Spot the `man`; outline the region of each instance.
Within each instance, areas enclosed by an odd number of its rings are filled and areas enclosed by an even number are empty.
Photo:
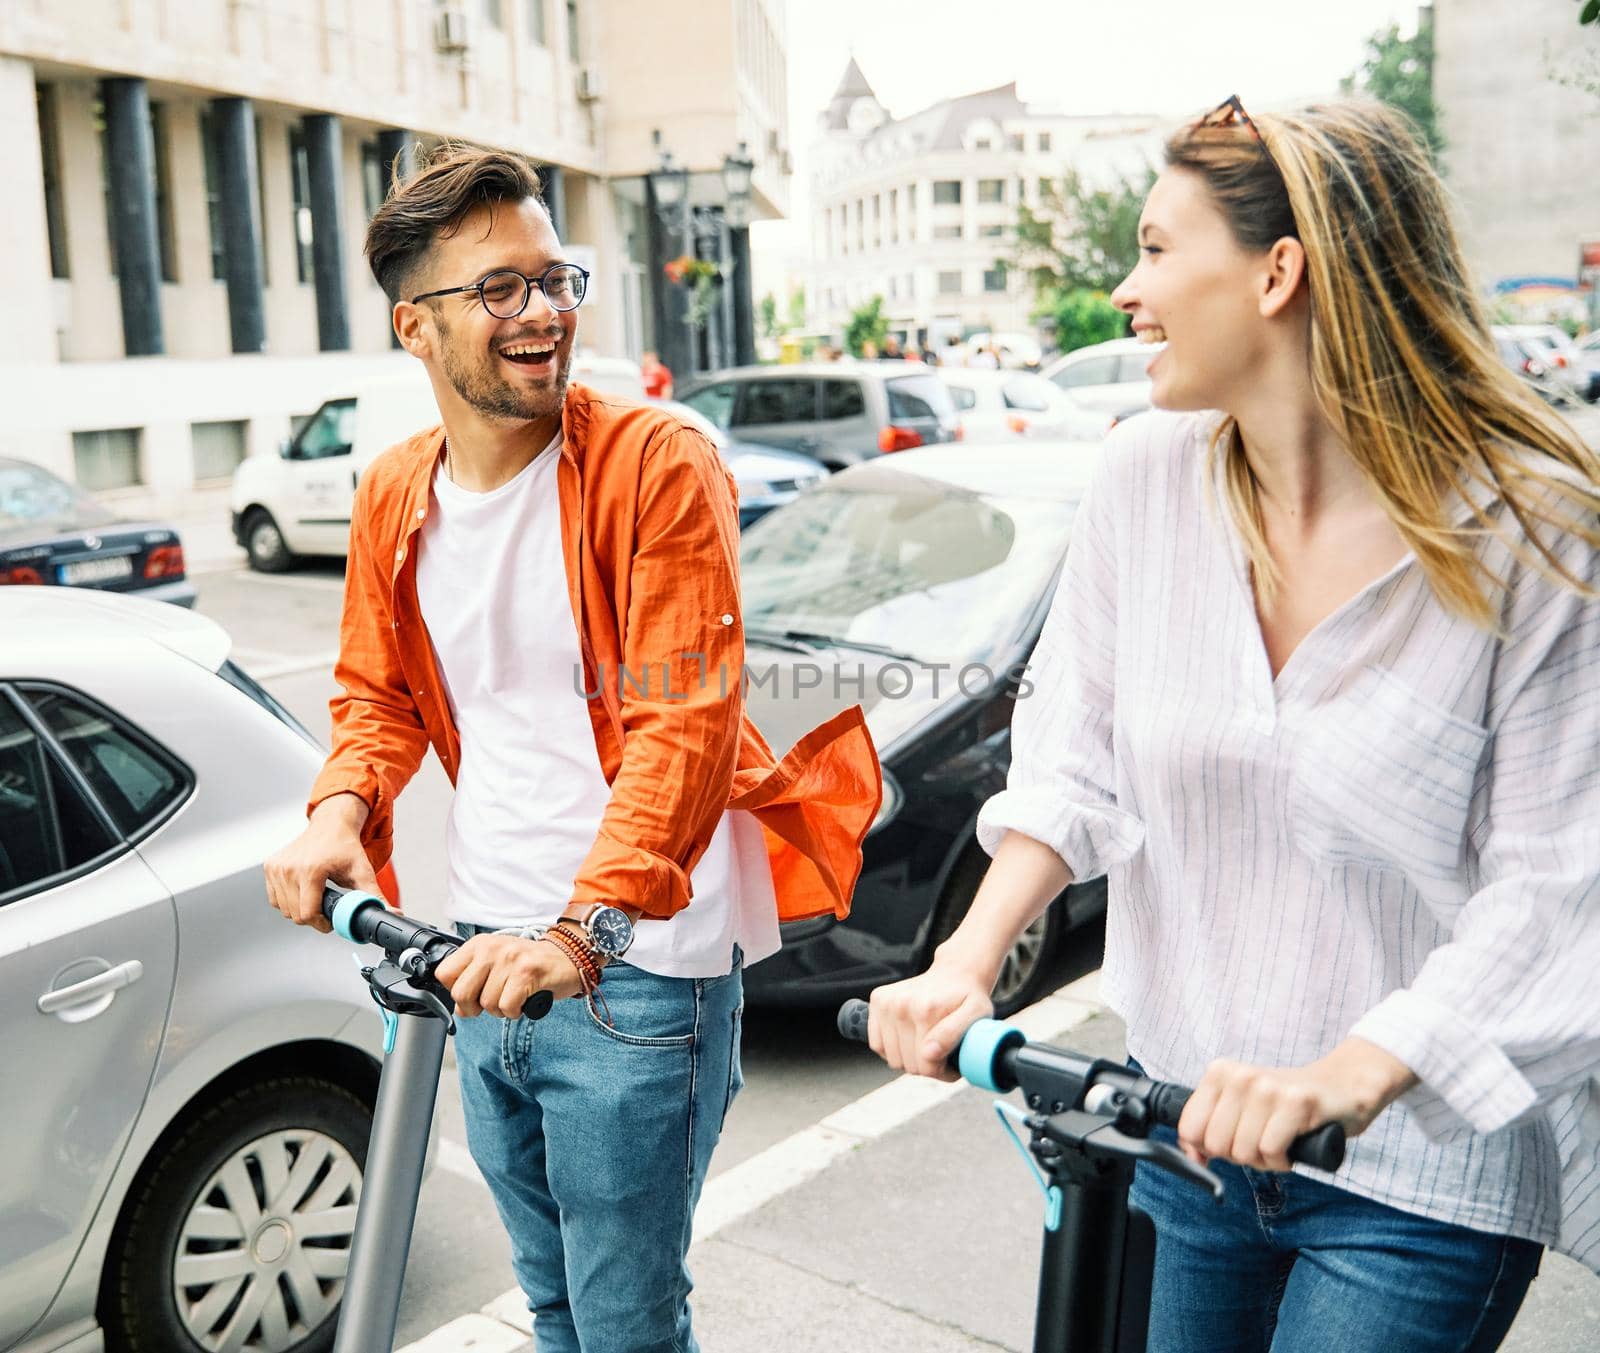
[[[743,712],[736,511],[731,478],[702,434],[665,412],[566,384],[587,275],[565,259],[528,164],[513,154],[445,147],[381,207],[365,245],[402,345],[426,367],[444,423],[386,452],[362,476],[354,512],[333,717],[334,749],[312,792],[307,830],[266,865],[271,902],[289,917],[324,929],[318,898],[325,878],[368,888],[391,848],[392,805],[431,744],[456,787],[446,827],[449,915],[468,940],[438,971],[459,1011],[457,1055],[470,1149],[494,1192],[542,1353],[693,1350],[685,1261],[693,1212],[728,1106],[739,1088],[740,966],[777,948],[779,920],[846,911],[882,783],[858,707],[805,736],[779,765]],[[559,998],[542,1023],[518,1019],[526,997],[543,988]]]

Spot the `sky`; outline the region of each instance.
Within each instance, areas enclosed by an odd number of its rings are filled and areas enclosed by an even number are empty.
[[[807,249],[807,151],[817,115],[830,99],[852,54],[892,116],[905,116],[944,98],[1017,81],[1022,99],[1068,113],[1129,112],[1195,116],[1236,92],[1247,107],[1288,103],[1336,92],[1339,79],[1360,66],[1367,36],[1392,22],[1414,32],[1417,0],[788,0],[790,135],[796,162],[789,223],[759,223],[752,233],[759,295],[764,275],[781,280],[784,256]]]

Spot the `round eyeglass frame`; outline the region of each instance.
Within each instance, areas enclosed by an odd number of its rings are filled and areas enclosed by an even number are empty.
[[[579,265],[563,262],[554,264],[536,276],[525,275],[513,269],[498,269],[473,284],[442,289],[418,295],[412,298],[413,305],[430,298],[455,294],[476,293],[480,303],[487,314],[496,319],[515,319],[525,311],[536,287],[556,313],[568,313],[580,307],[587,294],[587,286],[591,273]],[[484,291],[497,278],[516,278],[523,286],[523,295],[520,303],[506,314],[492,307]],[[557,304],[546,287],[546,281],[552,274],[568,269],[581,277],[581,290],[576,301],[566,306]]]

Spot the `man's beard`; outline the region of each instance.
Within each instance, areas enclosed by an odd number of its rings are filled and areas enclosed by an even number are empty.
[[[498,370],[499,358],[492,353],[476,364],[469,361],[462,345],[454,341],[452,332],[441,316],[436,318],[444,373],[458,395],[479,413],[490,418],[514,421],[531,421],[556,415],[562,410],[571,364],[570,347],[563,358],[559,346],[551,359],[562,361],[553,387],[547,390],[518,388]]]

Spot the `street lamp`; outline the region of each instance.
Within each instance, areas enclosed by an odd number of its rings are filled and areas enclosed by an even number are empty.
[[[725,156],[722,168],[723,185],[729,204],[741,200],[747,205],[750,197],[754,166],[753,160],[749,158],[746,141],[738,142],[738,154]]]
[[[660,150],[660,166],[648,175],[658,205],[664,213],[674,212],[683,205],[687,198],[689,173],[687,168],[674,167],[671,151]],[[660,131],[655,131],[654,136],[658,148],[660,140]]]

